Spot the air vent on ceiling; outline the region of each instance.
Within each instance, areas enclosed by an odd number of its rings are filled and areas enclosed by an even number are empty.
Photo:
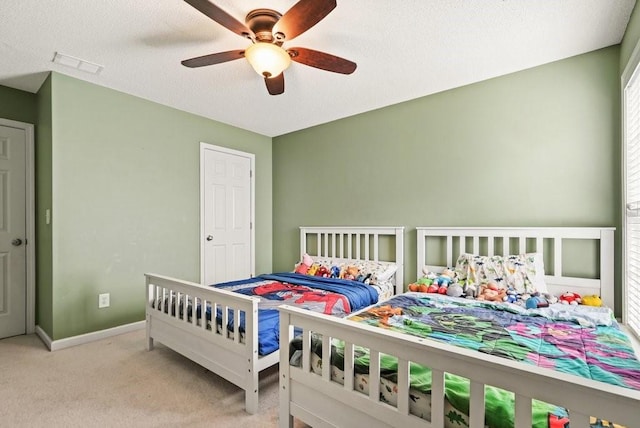
[[[103,70],[104,66],[84,60],[71,56],[63,54],[56,52],[52,62],[80,70],[86,72],[93,74],[98,74]]]

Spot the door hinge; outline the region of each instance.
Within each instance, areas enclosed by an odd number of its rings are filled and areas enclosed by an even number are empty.
[[[253,228],[253,224],[254,223],[250,222],[250,230],[254,229]]]
[[[253,176],[253,171],[252,170],[248,171],[250,172],[250,178],[254,177]]]

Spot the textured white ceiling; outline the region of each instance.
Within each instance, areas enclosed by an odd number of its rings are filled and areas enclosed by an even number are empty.
[[[0,84],[35,93],[51,70],[268,136],[276,136],[419,97],[558,60],[620,43],[636,0],[339,0],[337,7],[321,22],[283,47],[301,46],[330,53],[356,62],[359,66],[353,75],[335,74],[295,63],[285,72],[285,94],[269,96],[264,83],[244,59],[191,70],[179,64],[181,60],[210,53],[245,48],[249,42],[216,23],[182,0],[1,0],[0,5]],[[214,0],[217,5],[242,22],[248,11],[258,8],[270,8],[285,13],[297,0]],[[97,76],[52,63],[55,51],[103,65],[105,69]]]

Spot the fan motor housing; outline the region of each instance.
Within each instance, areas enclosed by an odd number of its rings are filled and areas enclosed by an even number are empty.
[[[264,42],[279,42],[275,40],[272,31],[273,27],[282,16],[279,12],[271,9],[256,9],[251,11],[246,15],[245,22],[247,26],[254,32],[257,41]]]

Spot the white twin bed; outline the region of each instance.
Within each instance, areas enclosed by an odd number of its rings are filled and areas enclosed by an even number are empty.
[[[266,355],[259,355],[258,320],[260,298],[214,287],[149,273],[146,275],[146,333],[148,350],[153,349],[154,341],[160,342],[245,390],[245,408],[248,413],[255,413],[258,408],[258,376],[260,371],[279,362],[279,354],[277,350]],[[312,257],[364,263],[370,261],[395,265],[397,269],[390,280],[392,288],[391,295],[402,291],[404,266],[403,251],[404,227],[300,227],[300,254],[308,253]],[[234,334],[233,326],[244,326],[244,334]],[[212,328],[213,319],[217,319],[217,328]]]
[[[531,428],[541,402],[554,404],[560,413],[548,416],[550,427],[566,427],[570,418],[571,428],[614,425],[598,425],[597,418],[630,427],[640,426],[640,393],[637,360],[633,369],[636,377],[626,378],[633,386],[627,387],[606,383],[549,368],[560,362],[542,360],[541,366],[503,358],[490,351],[479,352],[440,341],[397,332],[392,321],[399,312],[391,305],[376,305],[375,309],[363,313],[387,311],[385,329],[345,318],[333,318],[287,306],[280,307],[280,349],[286,349],[296,340],[300,347],[297,361],[290,357],[294,352],[280,352],[280,427],[292,426],[295,417],[314,427],[338,426],[343,427],[436,427],[463,426],[482,428],[496,410],[489,406],[490,392],[503,391],[509,403],[510,427]],[[613,309],[614,228],[444,228],[418,227],[417,232],[417,271],[420,278],[424,265],[433,271],[454,265],[459,254],[470,253],[490,256],[537,252],[543,254],[545,281],[550,293],[557,294],[567,291],[601,296],[604,304]],[[416,366],[429,367],[429,405],[425,415],[415,415],[416,392],[412,377]],[[468,408],[463,409],[464,419],[452,417],[449,382],[453,379],[468,379]],[[446,313],[440,313],[442,325],[412,325],[428,330],[439,328],[446,333],[451,327]],[[396,368],[392,384],[382,374],[388,356],[392,356]],[[447,302],[435,301],[434,305],[411,309],[417,311],[439,311],[442,307],[458,309]],[[617,355],[595,355],[595,365],[612,365]],[[563,333],[552,339],[550,349],[564,349]],[[422,293],[408,293],[391,300],[407,298],[420,302]],[[339,363],[332,360],[332,347],[344,350]],[[625,345],[625,336],[619,336],[614,328],[608,337]],[[364,357],[368,359],[366,374],[356,362]],[[581,364],[580,357],[571,354],[567,361]],[[552,336],[557,333],[552,324],[544,324]],[[410,319],[401,317],[400,324],[412,324]],[[587,338],[595,331],[583,326]],[[390,392],[394,396],[393,402],[385,398]],[[520,313],[514,310],[512,316],[519,320]],[[486,330],[496,329],[489,322]],[[567,335],[566,344],[573,339]],[[518,327],[527,330],[526,324]]]

